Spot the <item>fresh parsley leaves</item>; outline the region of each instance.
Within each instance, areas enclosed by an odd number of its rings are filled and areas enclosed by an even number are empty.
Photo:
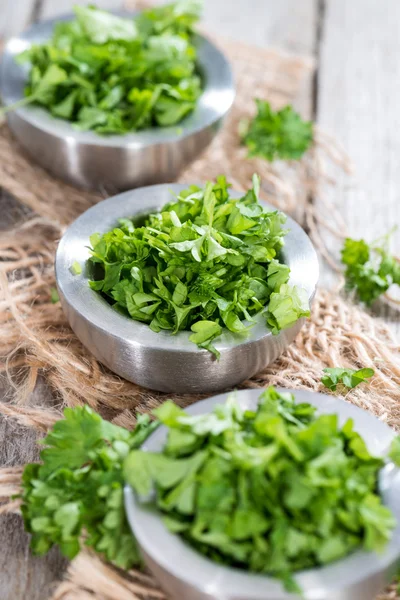
[[[338,384],[341,384],[349,389],[351,389],[370,378],[374,375],[374,370],[370,368],[364,368],[357,370],[342,368],[326,368],[322,370],[327,374],[322,377],[321,381],[328,389],[335,391]]]
[[[149,215],[144,224],[137,224],[129,219],[122,219],[118,227],[103,235],[95,234],[91,236],[91,266],[95,275],[89,285],[105,296],[116,310],[134,319],[148,324],[153,331],[167,330],[174,334],[181,330],[191,331],[190,341],[218,356],[218,352],[213,343],[225,328],[234,333],[245,334],[254,322],[256,315],[263,313],[268,325],[274,334],[292,325],[300,318],[309,315],[309,302],[305,290],[288,284],[290,269],[278,259],[287,232],[283,227],[285,216],[280,212],[267,210],[259,201],[260,178],[254,175],[252,188],[239,199],[230,197],[228,184],[224,176],[218,176],[216,183],[208,182],[204,188],[191,186],[157,213]]]
[[[105,421],[88,406],[65,410],[64,419],[57,422],[43,442],[45,446],[41,453],[42,464],[30,464],[24,470],[22,482],[22,513],[27,531],[32,534],[31,544],[34,554],[45,554],[54,544],[58,544],[63,554],[71,559],[78,553],[83,543],[91,547],[117,566],[127,569],[140,561],[136,542],[132,536],[124,513],[122,462],[131,450],[140,446],[158,424],[150,422],[149,416],[139,416],[137,428],[132,432]]]
[[[299,160],[313,142],[313,122],[303,121],[298,113],[289,105],[277,111],[272,110],[270,103],[256,98],[257,115],[249,122],[242,121],[240,125],[240,132],[243,143],[247,146],[250,158],[257,156],[272,162],[277,159],[282,159]]]
[[[144,502],[153,502],[171,531],[180,535],[199,552],[218,563],[279,577],[289,591],[300,592],[293,575],[297,571],[323,565],[344,557],[360,547],[368,551],[381,551],[391,537],[396,521],[378,494],[378,474],[385,461],[370,454],[362,437],[356,432],[351,418],[341,427],[335,414],[316,414],[314,407],[307,403],[296,403],[291,393],[280,393],[271,386],[261,394],[256,411],[242,410],[232,394],[225,404],[216,406],[212,413],[192,416],[169,401],[156,410],[156,416],[168,429],[168,438],[161,454],[135,450],[129,453],[124,464],[124,476]],[[399,441],[392,443],[391,456],[399,457]]]
[[[36,103],[46,108],[55,116],[72,122],[77,129],[93,130],[100,134],[121,134],[153,126],[169,126],[178,123],[194,109],[201,92],[201,80],[196,64],[196,50],[193,44],[193,28],[200,15],[201,5],[198,1],[180,0],[172,4],[147,10],[135,18],[122,18],[91,6],[75,6],[75,20],[58,22],[55,26],[50,42],[33,46],[19,56],[18,61],[30,63],[29,81],[25,89],[25,98],[7,110],[31,103]]]
[[[346,238],[343,248],[341,252],[342,262],[346,267],[345,274],[347,288],[356,290],[358,296],[362,302],[370,305],[390,288],[392,284],[400,285],[400,263],[389,251],[389,243],[392,232],[389,232],[387,235],[369,245],[363,240],[357,240],[350,238]]]
[[[256,411],[244,410],[237,404],[234,394],[208,414],[190,415],[169,400],[153,411],[158,421],[151,422],[148,416],[140,416],[133,432],[106,422],[87,406],[64,410],[64,418],[56,423],[42,443],[41,463],[25,466],[22,483],[22,514],[34,554],[45,554],[55,543],[70,560],[86,545],[120,568],[128,569],[141,563],[138,548],[128,526],[123,503],[123,487],[127,481],[145,502],[154,502],[169,529],[182,537],[202,554],[219,563],[279,577],[289,591],[300,592],[293,575],[296,571],[330,563],[361,547],[369,551],[380,551],[390,539],[395,523],[391,512],[384,506],[377,492],[379,472],[385,461],[371,455],[360,435],[354,431],[352,419],[340,427],[336,414],[317,415],[315,407],[307,403],[296,403],[291,393],[280,393],[271,387],[261,393]],[[167,440],[162,453],[143,452],[139,448],[160,421],[168,428]],[[399,436],[392,441],[387,457],[400,465],[400,440]]]

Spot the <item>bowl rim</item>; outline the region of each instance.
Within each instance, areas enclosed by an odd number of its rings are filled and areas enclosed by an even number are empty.
[[[86,321],[89,330],[94,328],[103,332],[111,339],[128,340],[130,345],[169,352],[209,354],[207,350],[199,348],[189,340],[190,331],[181,331],[173,335],[168,331],[153,332],[148,325],[134,320],[115,311],[100,294],[89,287],[87,261],[90,255],[88,245],[90,235],[96,232],[102,234],[116,226],[119,218],[128,217],[156,210],[170,200],[170,192],[177,194],[191,184],[178,184],[174,183],[148,186],[124,192],[94,205],[77,218],[66,231],[60,241],[56,253],[55,265],[56,281],[61,301]],[[316,252],[309,238],[302,228],[291,218],[287,217],[288,233],[285,237],[285,244],[282,253],[285,262],[291,269],[289,284],[305,287],[311,305],[316,290],[319,274],[319,265]],[[256,315],[254,326],[244,335],[233,333],[224,328],[223,332],[214,345],[221,352],[228,351],[240,345],[251,344],[267,337],[278,338],[285,330],[276,336],[267,328],[263,314]],[[72,274],[70,268],[75,261],[81,266],[82,272],[76,276]],[[230,191],[232,197],[242,197],[242,193]],[[262,203],[272,210],[278,210],[266,203]]]
[[[139,503],[131,487],[127,484],[124,489],[125,509],[131,529],[145,555],[149,557],[149,567],[152,562],[172,576],[202,592],[216,598],[222,593],[227,600],[232,598],[290,600],[299,597],[285,591],[280,581],[269,576],[244,572],[234,568],[217,564],[200,554],[177,535],[168,531],[158,513],[144,504]],[[388,479],[387,486],[393,485],[390,494],[383,493],[385,500],[397,518],[397,526],[390,541],[382,554],[359,550],[347,557],[322,567],[300,571],[295,576],[295,580],[302,587],[306,600],[320,600],[330,598],[332,593],[340,591],[355,592],[354,586],[392,567],[400,558],[400,506],[397,500],[400,489],[400,472],[398,468],[394,479]],[[356,429],[363,435],[370,450],[378,456],[384,453],[396,433],[389,426],[367,411],[353,405],[342,398],[303,389],[299,390],[278,387],[278,391],[293,393],[298,402],[309,402],[317,407],[319,413],[338,413],[340,425],[350,418],[354,419]],[[229,391],[197,402],[184,409],[190,414],[203,414],[227,399]],[[167,427],[161,426],[151,434],[141,448],[146,451],[159,451],[166,439]],[[243,408],[253,409],[263,388],[253,389],[236,391],[238,401]]]
[[[179,141],[214,125],[229,112],[235,97],[234,79],[231,65],[221,50],[208,38],[201,33],[195,31],[194,40],[198,53],[197,61],[205,76],[204,87],[195,109],[178,124],[165,127],[155,127],[125,134],[101,135],[93,131],[82,131],[75,129],[69,121],[55,117],[45,108],[34,105],[18,108],[6,117],[17,116],[31,125],[50,135],[64,139],[70,144],[74,143],[98,146],[135,149]],[[50,38],[53,26],[58,22],[72,20],[74,16],[72,12],[36,23],[20,34],[9,39],[4,47],[0,64],[0,92],[4,105],[8,106],[23,98],[23,90],[27,75],[27,65],[17,65],[14,57],[34,43],[42,42]],[[142,11],[106,11],[124,17],[132,17]]]

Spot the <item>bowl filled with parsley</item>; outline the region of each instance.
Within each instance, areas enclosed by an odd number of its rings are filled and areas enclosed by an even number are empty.
[[[203,400],[183,410],[169,400],[153,412],[163,425],[150,435],[141,448],[130,452],[124,462],[125,506],[131,527],[145,561],[170,596],[187,600],[274,600],[373,600],[394,577],[400,558],[400,451],[399,437],[386,424],[367,412],[338,398],[303,390],[285,390],[271,387],[264,390],[248,389]]]
[[[9,41],[4,49],[0,72],[0,93],[10,128],[21,145],[30,156],[53,174],[76,185],[114,192],[142,185],[172,180],[211,142],[234,100],[234,85],[230,65],[219,49],[209,40],[194,30],[202,8],[197,0],[179,0],[173,3],[136,13],[113,14],[90,6],[75,6],[73,15],[37,24],[20,36]]]
[[[162,184],[129,191],[104,201],[89,209],[68,228],[59,245],[56,257],[56,277],[61,303],[71,326],[86,347],[104,364],[123,377],[151,389],[169,392],[208,392],[236,385],[260,371],[277,358],[294,338],[308,316],[318,280],[318,260],[310,239],[296,222],[259,199],[260,179],[254,174],[252,186],[245,194],[233,191],[223,175],[203,185]]]

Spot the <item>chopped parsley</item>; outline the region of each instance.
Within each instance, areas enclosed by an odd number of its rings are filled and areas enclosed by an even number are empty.
[[[70,269],[71,274],[77,276],[75,275],[80,275],[82,272],[82,266],[76,261],[74,261],[71,266]]]
[[[53,116],[71,121],[77,129],[95,131],[100,134],[122,134],[153,126],[171,126],[178,123],[195,108],[202,91],[202,86],[196,63],[196,49],[193,43],[193,28],[200,15],[201,3],[197,0],[179,0],[174,3],[144,11],[135,17],[123,18],[91,6],[74,6],[75,20],[61,21],[54,26],[52,38],[46,43],[33,45],[18,57],[18,62],[30,64],[29,79],[25,89],[25,98],[4,110],[7,111],[31,103],[39,104],[49,110]]]
[[[280,393],[271,387],[261,393],[257,410],[242,410],[232,394],[225,404],[216,406],[212,413],[191,416],[169,401],[154,411],[158,419],[169,428],[167,440],[161,454],[133,450],[125,460],[124,475],[144,503],[150,497],[170,530],[179,535],[199,552],[217,563],[280,578],[288,591],[302,593],[293,576],[297,571],[325,565],[345,557],[357,549],[380,552],[392,536],[395,520],[390,510],[384,506],[377,491],[379,472],[385,460],[371,455],[363,439],[355,430],[351,418],[341,427],[336,414],[317,414],[315,407],[307,403],[296,403],[291,393]],[[400,459],[398,440],[391,445],[391,455]]]
[[[214,343],[225,328],[234,333],[245,334],[253,325],[257,316],[261,315],[274,334],[294,324],[298,319],[309,315],[309,301],[305,290],[289,284],[290,268],[279,260],[287,230],[283,228],[286,218],[280,211],[267,209],[259,200],[260,178],[255,174],[252,187],[239,199],[230,197],[229,186],[224,176],[218,176],[216,183],[208,182],[204,188],[191,186],[154,214],[149,215],[144,224],[136,225],[133,219],[121,219],[118,227],[103,235],[95,234],[91,236],[91,263],[101,274],[89,281],[92,289],[102,293],[117,310],[136,320],[148,324],[153,331],[167,330],[174,334],[180,331],[191,331],[190,339],[194,343],[218,356]]]

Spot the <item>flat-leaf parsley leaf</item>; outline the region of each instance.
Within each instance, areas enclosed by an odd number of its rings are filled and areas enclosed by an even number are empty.
[[[346,282],[348,289],[355,289],[360,300],[368,305],[370,305],[383,294],[394,284],[400,285],[400,261],[389,252],[389,245],[391,232],[369,245],[363,239],[357,240],[350,238],[346,238],[341,252],[342,262],[346,267],[345,274]]]

